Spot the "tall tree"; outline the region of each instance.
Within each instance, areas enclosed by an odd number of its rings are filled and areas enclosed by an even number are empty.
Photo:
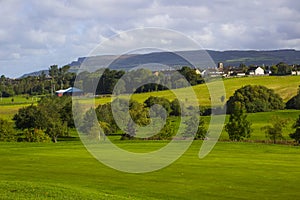
[[[282,136],[283,129],[287,124],[287,120],[285,119],[283,119],[277,116],[273,116],[270,121],[271,125],[269,125],[262,127],[262,130],[264,130],[266,134],[266,137],[271,139],[273,141],[274,145],[278,139],[283,139],[283,134]]]
[[[53,95],[55,91],[55,84],[57,80],[58,74],[58,67],[57,65],[53,65],[51,66],[50,66],[49,70],[49,74],[51,77],[51,95]]]
[[[292,133],[288,135],[290,136],[290,137],[295,140],[295,141],[299,146],[300,142],[300,114],[294,125],[293,126],[294,129],[296,129],[295,132]]]
[[[240,102],[235,102],[233,111],[230,115],[229,122],[225,125],[225,129],[226,131],[229,135],[229,139],[233,141],[239,141],[245,138],[249,138],[252,131],[251,127],[252,123],[247,120],[247,116]]]

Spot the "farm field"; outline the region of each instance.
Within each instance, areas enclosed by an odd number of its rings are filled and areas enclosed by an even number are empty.
[[[291,97],[297,94],[297,91],[300,84],[300,76],[254,76],[252,77],[229,78],[223,80],[224,87],[226,92],[226,100],[228,100],[230,96],[232,96],[235,91],[241,87],[247,85],[262,85],[271,89],[274,89],[276,93],[280,95],[286,103]],[[193,87],[198,98],[198,102],[192,101],[190,96],[186,94],[186,89],[184,88],[176,89],[176,92],[186,97],[186,99],[182,99],[183,102],[187,100],[196,105],[198,104],[202,106],[210,106],[210,101],[208,87],[206,84],[200,84]],[[132,99],[136,100],[139,102],[144,102],[148,97],[153,96],[158,96],[168,98],[166,99],[172,100],[175,98],[174,94],[170,91],[159,91],[155,92],[136,94],[132,94]],[[210,91],[217,94],[221,91],[219,87],[220,82],[212,82],[208,83],[209,88],[214,88],[214,91]],[[106,103],[112,100],[110,97],[101,97],[95,99],[95,105]],[[218,103],[221,105],[221,101]]]
[[[0,154],[0,199],[297,199],[299,195],[298,184],[300,177],[300,148],[293,146],[264,144],[219,142],[208,156],[203,159],[198,159],[198,152],[202,141],[195,141],[186,153],[177,161],[164,169],[154,172],[143,174],[131,174],[119,172],[101,164],[90,155],[79,141],[77,142],[61,142],[56,144],[20,143],[1,143]],[[118,141],[118,145],[132,151],[139,152],[150,150],[163,146],[167,142],[138,142]]]

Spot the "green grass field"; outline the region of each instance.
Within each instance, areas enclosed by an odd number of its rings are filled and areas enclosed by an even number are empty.
[[[4,98],[6,97],[0,98],[0,105],[13,104],[27,104],[36,103],[39,99],[39,97],[34,96],[32,97],[21,95],[17,96],[11,97]]]
[[[292,97],[297,94],[297,91],[300,84],[300,76],[265,76],[261,77],[257,76],[251,77],[229,78],[223,80],[224,87],[226,91],[226,100],[231,96],[232,96],[235,91],[243,86],[248,85],[262,85],[275,90],[275,92],[281,96],[285,102],[289,100]],[[180,99],[183,101],[189,101],[193,104],[199,104],[202,106],[210,106],[210,97],[207,84],[210,88],[214,88],[214,91],[209,91],[218,95],[219,92],[218,100],[222,96],[220,92],[219,83],[211,82],[210,83],[193,86],[193,87],[198,98],[198,102],[194,100],[194,102],[190,94],[186,94],[186,88],[176,89],[177,93],[185,96],[185,99]],[[172,101],[175,97],[171,91],[160,91],[156,92],[137,94],[133,94],[131,98],[140,102],[144,102],[148,97],[153,96],[157,96],[164,97]],[[95,99],[95,104],[102,104],[111,101],[111,97],[101,97]],[[219,104],[222,104],[220,100]]]
[[[16,113],[17,113],[19,109],[30,105],[32,104],[36,104],[39,98],[37,97],[30,97],[26,98],[25,96],[17,96],[13,97],[5,98],[0,98],[0,118],[6,119],[11,121],[11,120]],[[13,102],[12,100],[13,98]]]
[[[188,151],[177,161],[164,169],[146,174],[131,174],[120,172],[105,166],[93,158],[85,149],[80,142],[73,142],[53,144],[23,143],[1,143],[0,154],[0,199],[297,199],[299,195],[298,183],[300,179],[300,151],[299,147],[280,145],[257,144],[247,143],[231,143],[219,142],[208,156],[203,159],[197,157],[202,141],[195,141]],[[134,151],[140,152],[162,146],[166,142],[139,142],[131,143],[119,141],[119,146],[123,146]]]
[[[273,116],[277,116],[284,119],[288,120],[288,124],[287,125],[283,130],[283,137],[284,137],[283,141],[291,141],[291,139],[289,136],[290,133],[294,132],[294,130],[292,127],[296,120],[300,114],[300,110],[283,110],[281,111],[255,113],[246,114],[248,115],[247,119],[252,123],[252,127],[253,131],[251,134],[250,140],[268,140],[268,138],[266,138],[265,133],[261,128],[267,125],[271,125],[270,121],[272,117]],[[224,129],[223,130],[220,137],[221,140],[227,140],[229,139],[228,134]],[[207,124],[209,123],[210,117],[203,117]],[[226,120],[225,123],[229,120],[229,116],[226,116]]]
[[[103,165],[90,155],[78,138],[66,138],[57,143],[0,143],[0,199],[128,199],[266,199],[299,199],[298,183],[300,179],[300,146],[278,145],[258,143],[228,142],[220,141],[208,156],[203,159],[198,159],[198,153],[203,141],[195,141],[186,153],[179,159],[168,167],[154,172],[143,174],[132,174],[120,172]],[[243,85],[254,84],[264,85],[275,90],[285,101],[295,95],[300,84],[300,77],[294,76],[284,77],[253,77],[225,79],[224,82],[227,98]],[[300,114],[300,110],[285,110],[271,112],[248,114],[248,118],[252,123],[253,132],[250,140],[266,140],[265,133],[260,129],[269,123],[272,116],[276,115],[289,120],[289,124],[284,130],[284,140],[290,140],[288,134],[293,131],[291,126]],[[118,135],[110,137],[118,147],[134,152],[147,152],[155,150],[167,144],[167,141],[120,141]],[[23,97],[15,97],[14,102],[6,98],[0,105],[0,118],[11,119],[18,109],[31,104],[30,100]],[[209,105],[209,94],[205,84],[193,86],[199,98],[199,102],[192,102],[206,106]],[[175,98],[169,91],[162,91],[153,93],[134,94],[133,99],[142,102],[150,96],[163,96],[169,99]],[[96,104],[109,102],[111,98],[96,98]],[[227,133],[223,130],[220,139],[225,140],[229,139]],[[177,91],[185,95],[185,89],[181,88]],[[209,122],[210,117],[203,117],[205,121]],[[77,136],[76,132],[72,132],[71,136]],[[189,95],[185,100],[189,101]]]

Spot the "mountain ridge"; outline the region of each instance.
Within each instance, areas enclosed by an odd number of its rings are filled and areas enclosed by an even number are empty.
[[[195,50],[171,52],[155,52],[143,54],[115,55],[104,55],[89,57],[79,57],[76,61],[72,61],[68,64],[65,64],[71,66],[70,70],[75,73],[83,63],[88,66],[91,71],[101,68],[109,66],[109,68],[119,70],[128,70],[134,67],[150,63],[157,63],[168,66],[181,66],[185,65],[190,66],[196,63],[194,67],[205,68],[214,66],[211,66],[214,61],[215,64],[222,62],[226,66],[237,66],[242,63],[246,65],[274,65],[280,62],[284,62],[288,64],[300,64],[300,51],[293,49],[279,49],[277,50],[227,50],[223,51],[209,50]],[[23,75],[22,77],[38,75],[37,71]],[[161,70],[159,65],[157,69],[153,66],[153,70]],[[184,58],[194,61],[192,64]],[[210,55],[211,61],[209,58]]]

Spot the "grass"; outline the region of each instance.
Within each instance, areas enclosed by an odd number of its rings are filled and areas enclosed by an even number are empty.
[[[300,110],[282,110],[280,111],[267,112],[255,113],[246,114],[248,115],[247,119],[252,123],[251,127],[253,130],[249,139],[254,141],[257,140],[268,140],[265,135],[265,133],[261,128],[267,125],[271,125],[270,121],[272,118],[272,116],[277,116],[281,118],[289,120],[287,126],[283,129],[283,133],[284,141],[291,141],[291,139],[288,135],[293,132],[292,125],[293,125],[300,114]],[[228,140],[229,138],[227,133],[223,128],[223,130],[221,134],[220,139],[224,140]],[[207,124],[209,123],[210,117],[203,117]],[[229,119],[229,117],[227,114],[225,123],[227,123]]]
[[[35,96],[32,97],[20,95],[18,96],[10,97],[6,97],[0,98],[0,105],[5,105],[10,104],[10,105],[14,104],[12,105],[21,104],[27,104],[36,103],[38,101],[39,97],[35,97]]]
[[[250,77],[228,78],[223,80],[224,87],[226,92],[226,101],[231,96],[232,96],[235,91],[243,86],[248,85],[262,85],[275,90],[275,92],[281,96],[286,103],[291,97],[297,94],[297,91],[300,84],[300,76],[254,76]],[[181,96],[185,98],[180,100],[184,102],[187,101],[192,104],[196,105],[198,104],[202,106],[210,106],[210,91],[215,98],[216,98],[217,104],[222,105],[220,99],[222,95],[221,84],[220,82],[208,82],[210,83],[193,86],[193,88],[198,98],[198,101],[192,98],[192,95],[187,93],[185,88],[176,89],[175,91]],[[133,94],[131,98],[140,102],[144,102],[148,97],[153,96],[157,96],[164,97],[170,100],[174,100],[175,96],[171,91],[160,91],[156,92],[137,94]],[[95,99],[95,105],[103,104],[111,101],[111,97],[100,97]],[[209,92],[208,87],[210,90]]]
[[[13,117],[18,111],[19,109],[30,105],[31,104],[18,104],[14,105],[0,105],[0,118],[5,119],[11,121]]]
[[[198,154],[202,141],[195,141],[186,153],[179,159],[168,167],[154,172],[143,174],[133,174],[123,173],[107,167],[100,163],[89,154],[80,141],[74,139],[57,143],[42,144],[38,143],[0,143],[0,199],[118,199],[141,199],[145,200],[152,199],[297,199],[299,195],[298,183],[300,179],[300,147],[296,146],[253,143],[243,143],[219,142],[208,156],[203,159],[198,159]],[[227,99],[237,89],[246,84],[259,84],[274,89],[286,101],[297,93],[297,89],[300,84],[300,77],[292,76],[284,77],[253,77],[224,79]],[[284,131],[284,137],[288,140],[288,134],[292,131],[291,126],[300,113],[296,110],[286,110],[282,111],[248,114],[248,118],[253,124],[253,132],[250,139],[257,140],[265,140],[265,134],[260,128],[268,124],[272,115],[277,115],[283,118],[290,119],[288,126]],[[110,137],[118,147],[134,152],[148,152],[158,149],[167,144],[167,141],[120,141],[118,136]],[[11,119],[18,109],[32,103],[23,101],[22,97],[16,97],[13,105],[7,98],[0,106],[0,118]],[[209,94],[206,85],[193,86],[200,102],[192,102],[203,105],[209,105]],[[170,90],[152,93],[134,94],[132,98],[141,102],[150,96],[163,96],[169,99],[174,99]],[[109,97],[95,99],[97,104],[102,104],[110,101]],[[223,130],[221,139],[228,139],[227,133]],[[177,91],[184,95],[186,90],[182,88]],[[186,95],[185,101],[190,101],[190,96]],[[209,121],[210,117],[204,117],[205,121]],[[77,135],[73,131],[72,136]]]
[[[19,95],[21,96],[17,96],[6,98],[0,98],[0,118],[10,120],[8,121],[12,121],[13,116],[17,113],[19,109],[30,105],[32,104],[36,104],[37,100],[38,102],[38,97],[30,97],[26,98],[26,96],[23,96]],[[11,100],[14,99],[14,101]]]
[[[202,160],[197,157],[202,141],[195,141],[187,152],[177,161],[164,169],[146,174],[133,174],[123,173],[107,167],[92,158],[80,142],[71,142],[54,144],[10,143],[1,143],[0,154],[0,199],[297,199],[299,195],[298,185],[300,174],[299,168],[300,162],[300,147],[277,145],[242,143],[231,143],[219,142],[210,154]],[[119,141],[119,145],[136,152],[143,152],[154,147],[159,147],[165,144],[164,142],[137,142]]]

